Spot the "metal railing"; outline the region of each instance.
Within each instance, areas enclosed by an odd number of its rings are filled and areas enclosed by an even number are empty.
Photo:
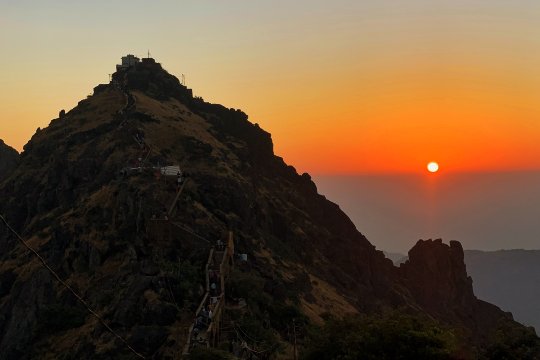
[[[213,310],[212,315],[205,333],[206,336],[203,341],[205,347],[214,347],[218,345],[220,338],[220,329],[221,321],[225,304],[225,281],[229,274],[231,267],[229,261],[232,255],[228,245],[232,243],[232,231],[229,234],[229,240],[223,251],[216,251],[215,247],[211,248],[209,253],[208,260],[205,267],[205,282],[206,280],[205,294],[200,304],[195,313],[195,320],[190,326],[188,331],[186,343],[182,351],[182,355],[188,355],[194,344],[192,343],[196,322],[203,309],[208,305],[213,305]],[[218,268],[220,273],[220,293],[217,297],[217,302],[214,304],[210,304],[212,298],[210,291],[210,270],[216,270]],[[216,266],[217,262],[214,256],[222,252],[221,258],[219,262],[219,267]]]

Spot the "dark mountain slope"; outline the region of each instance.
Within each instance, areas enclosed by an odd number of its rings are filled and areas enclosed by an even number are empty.
[[[308,173],[301,175],[273,154],[271,135],[250,122],[243,112],[204,102],[150,59],[132,68],[115,73],[111,84],[97,86],[93,95],[31,138],[13,175],[0,184],[0,211],[64,280],[80,293],[115,330],[144,355],[178,359],[204,285],[203,270],[210,243],[230,229],[234,234],[236,252],[248,254],[248,264],[240,264],[232,293],[242,293],[241,289],[261,289],[247,302],[251,313],[277,343],[286,339],[286,326],[301,312],[317,323],[326,312],[341,316],[349,312],[368,312],[403,306],[413,311],[424,311],[464,332],[463,342],[484,347],[489,343],[493,328],[484,325],[500,322],[519,327],[504,312],[475,298],[466,278],[461,247],[430,242],[420,243],[411,252],[422,252],[399,270],[367,241],[338,206],[320,196]],[[3,358],[79,358],[88,359],[129,358],[130,353],[39,265],[3,226],[0,231],[0,346]],[[189,176],[178,202],[174,202],[177,189],[175,177],[161,177],[159,167],[178,164]],[[421,288],[440,282],[441,290],[426,294]],[[431,265],[438,271],[425,272]],[[432,253],[435,265],[428,261]]]
[[[5,144],[3,140],[0,139],[0,181],[8,176],[13,170],[16,166],[18,161],[19,156],[18,152],[14,149]]]

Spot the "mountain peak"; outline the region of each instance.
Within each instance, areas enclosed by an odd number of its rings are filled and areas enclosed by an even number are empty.
[[[187,329],[193,324],[194,310],[199,307],[206,286],[205,269],[211,248],[224,233],[233,232],[238,265],[227,281],[226,300],[231,307],[238,307],[238,298],[247,299],[247,308],[237,321],[247,324],[262,324],[259,330],[270,335],[269,347],[286,343],[285,330],[296,318],[320,322],[330,310],[341,317],[352,312],[372,312],[399,306],[429,313],[446,323],[467,330],[485,343],[492,329],[479,325],[474,309],[486,309],[473,295],[463,262],[463,250],[457,241],[445,246],[440,240],[420,242],[409,252],[410,261],[398,269],[359,232],[340,207],[319,194],[309,174],[300,175],[273,152],[271,135],[249,120],[244,112],[203,101],[151,59],[137,61],[134,57],[124,60],[109,84],[96,86],[94,94],[35,134],[28,143],[12,176],[0,183],[0,209],[15,230],[20,232],[63,279],[80,290],[81,295],[140,353],[173,359],[186,344]],[[7,319],[0,329],[0,348],[13,359],[25,351],[42,354],[43,348],[54,358],[61,354],[82,358],[112,358],[126,349],[112,342],[106,330],[97,326],[50,277],[7,232],[0,232],[0,319]],[[491,308],[488,319],[512,321],[499,310]]]
[[[172,97],[182,101],[189,101],[193,99],[192,91],[182,84],[178,78],[168,72],[158,63],[152,58],[144,58],[139,61],[136,57],[131,58],[129,54],[128,56],[122,58],[122,64],[117,66],[117,70],[112,76],[111,85],[120,85],[128,89],[142,91],[151,96],[162,100]]]

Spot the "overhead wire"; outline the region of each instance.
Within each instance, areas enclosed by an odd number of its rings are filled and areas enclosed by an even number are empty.
[[[68,284],[63,280],[60,277],[47,263],[44,258],[25,241],[11,226],[4,217],[5,216],[0,215],[0,218],[3,222],[7,228],[30,252],[32,252],[41,263],[61,285],[65,288],[85,307],[88,312],[92,315],[112,334],[117,338],[135,355],[139,358],[144,359],[146,358],[143,355],[137,352],[124,338],[111,328],[99,314],[91,308],[89,304]]]
[[[233,324],[233,327],[236,333],[238,338],[245,343],[246,343],[246,349],[251,352],[258,355],[264,354],[274,350],[277,346],[277,344],[272,345],[268,348],[264,350],[257,350],[253,349],[247,345],[248,342],[239,334],[238,330],[244,334],[247,338],[251,339],[254,343],[260,342],[258,343],[263,343],[263,341],[258,341],[252,338],[243,331],[240,326]]]
[[[175,222],[171,222],[171,224],[184,231],[185,232],[190,234],[201,240],[202,240],[210,244],[212,244],[212,242],[204,237],[196,233],[180,224]]]

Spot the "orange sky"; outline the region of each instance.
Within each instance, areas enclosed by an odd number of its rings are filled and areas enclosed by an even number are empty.
[[[4,52],[0,60],[0,138],[20,150],[37,128],[46,126],[60,109],[69,109],[91,92],[96,83],[106,82],[120,56],[131,52],[143,56],[148,48],[167,70],[176,75],[186,74],[188,86],[207,100],[242,109],[273,136],[276,152],[300,170],[313,173],[422,172],[429,160],[439,161],[442,171],[474,171],[540,168],[540,24],[540,4],[532,1],[472,0],[467,1],[413,0],[406,3],[387,0],[358,2],[349,0],[327,1],[242,1],[154,1],[151,7],[145,1],[107,2],[101,0],[82,4],[65,0],[53,0],[45,5],[22,0],[3,2],[0,6],[0,45]]]

